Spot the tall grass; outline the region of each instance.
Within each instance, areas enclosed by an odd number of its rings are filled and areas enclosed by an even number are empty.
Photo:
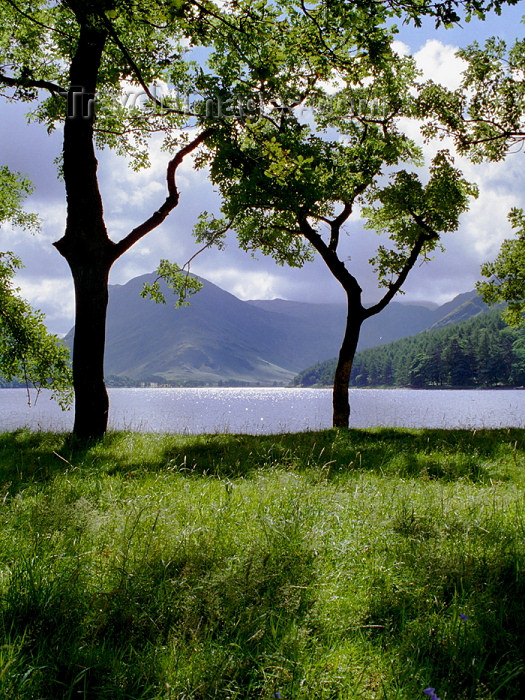
[[[525,694],[525,571],[524,434],[517,430],[471,432],[377,430],[252,437],[227,435],[186,437],[114,433],[91,445],[77,445],[63,435],[22,432],[0,435],[0,698],[137,698],[157,699],[252,698],[415,699],[431,686],[442,700],[522,698]]]

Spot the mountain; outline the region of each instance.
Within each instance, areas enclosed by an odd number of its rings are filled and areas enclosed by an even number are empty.
[[[346,304],[316,304],[290,301],[276,299],[251,301],[248,303],[260,309],[283,315],[317,329],[313,341],[317,346],[315,353],[319,359],[327,359],[322,354],[325,337],[330,337],[331,345],[338,352],[343,333],[346,316]],[[411,305],[393,302],[377,316],[366,321],[362,326],[359,344],[360,350],[418,333],[429,325],[433,318],[433,312],[421,305]]]
[[[109,296],[105,366],[106,375],[121,383],[153,382],[186,385],[286,385],[302,368],[337,354],[343,331],[346,310],[343,304],[314,304],[281,300],[245,302],[204,279],[202,291],[191,297],[189,306],[176,309],[171,301],[172,292],[165,287],[166,305],[142,299],[139,294],[145,282],[151,283],[156,275],[150,274],[135,278],[123,285],[110,285]],[[364,323],[360,345],[362,349],[417,333],[437,321],[436,311],[420,305],[411,305],[392,302],[382,313]],[[72,346],[73,328],[66,337],[66,342]]]
[[[439,318],[430,325],[427,330],[431,330],[446,327],[469,319],[482,313],[486,313],[489,309],[488,305],[484,303],[474,290],[471,292],[461,294],[456,297],[450,302],[438,308]]]

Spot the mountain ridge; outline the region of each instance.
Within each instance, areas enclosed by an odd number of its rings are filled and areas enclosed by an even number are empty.
[[[342,337],[347,308],[342,304],[296,302],[279,299],[243,301],[203,278],[203,289],[190,298],[190,305],[175,309],[170,289],[162,285],[167,301],[165,305],[142,299],[140,292],[145,282],[151,283],[155,278],[155,273],[138,276],[122,285],[109,285],[105,374],[113,382],[124,384],[170,384],[182,386],[252,385],[257,386],[287,386],[303,368],[337,354]],[[438,313],[421,305],[411,305],[392,302],[382,313],[364,323],[359,350],[415,334],[440,319]],[[72,346],[74,328],[65,337],[67,345]]]

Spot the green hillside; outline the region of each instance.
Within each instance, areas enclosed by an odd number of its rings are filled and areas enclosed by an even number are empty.
[[[365,350],[356,355],[349,385],[356,387],[398,386],[409,386],[417,388],[458,387],[521,386],[525,384],[525,329],[511,329],[502,321],[500,310],[494,310],[459,323],[428,331],[381,346]],[[336,363],[336,358],[309,367],[294,378],[294,386],[330,386],[333,382]]]

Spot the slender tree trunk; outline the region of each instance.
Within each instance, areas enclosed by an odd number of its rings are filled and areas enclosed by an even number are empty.
[[[356,279],[346,268],[344,263],[337,257],[337,247],[339,239],[339,228],[352,210],[349,204],[343,212],[345,216],[341,217],[340,221],[334,220],[332,229],[330,244],[326,244],[318,233],[311,227],[306,216],[300,218],[299,223],[302,235],[308,240],[321,256],[332,274],[338,280],[345,291],[347,298],[347,317],[344,336],[340,350],[334,379],[333,394],[333,427],[349,428],[350,408],[348,394],[348,386],[353,362],[359,338],[361,326],[367,313],[362,304],[361,299],[362,291]]]
[[[340,349],[335,373],[333,389],[333,427],[349,428],[350,411],[349,394],[348,387],[353,363],[359,338],[363,318],[360,312],[361,308],[360,300],[356,309],[356,305],[349,295],[346,325],[342,344]]]

